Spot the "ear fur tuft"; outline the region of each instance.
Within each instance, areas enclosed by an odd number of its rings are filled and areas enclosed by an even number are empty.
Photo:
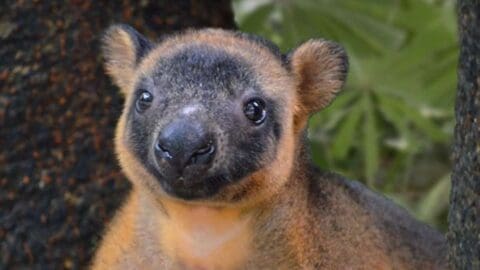
[[[150,41],[130,26],[123,24],[117,24],[108,28],[103,37],[102,44],[102,49],[105,60],[105,67],[107,72],[112,78],[117,86],[119,86],[124,94],[127,92],[130,85],[135,68],[143,57],[152,49],[153,45]]]
[[[348,70],[348,59],[345,50],[337,43],[320,39],[307,41],[294,50],[289,56],[288,60],[296,81],[299,104],[297,105],[297,118],[307,119],[309,115],[322,109],[331,103],[344,84]]]

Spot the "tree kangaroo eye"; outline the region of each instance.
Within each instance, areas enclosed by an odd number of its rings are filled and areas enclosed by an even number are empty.
[[[150,107],[153,100],[153,95],[149,92],[145,90],[143,90],[139,96],[136,102],[136,108],[137,112],[143,112]]]
[[[258,98],[255,98],[250,100],[245,104],[244,109],[244,113],[246,117],[256,125],[258,125],[262,124],[265,120],[266,116],[265,103],[264,101]]]

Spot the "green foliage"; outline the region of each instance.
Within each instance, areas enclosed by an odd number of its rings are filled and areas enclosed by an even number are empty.
[[[454,8],[454,0],[318,0],[274,1],[239,0],[233,2],[237,21],[242,30],[262,35],[276,42],[282,50],[286,51],[311,38],[321,37],[337,41],[345,47],[349,55],[350,71],[346,88],[329,107],[311,118],[309,134],[312,144],[314,160],[322,167],[338,171],[352,178],[359,179],[372,188],[383,192],[411,210],[420,218],[443,229],[445,228],[445,217],[448,204],[450,162],[448,153],[453,126],[453,109],[456,85],[456,66],[458,50]]]

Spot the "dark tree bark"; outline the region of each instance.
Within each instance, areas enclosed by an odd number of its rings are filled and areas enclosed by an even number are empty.
[[[152,36],[187,27],[211,26],[229,28],[235,27],[229,0],[215,1],[176,0],[172,1],[93,1],[88,0],[52,1],[21,1],[5,0],[0,2],[0,269],[24,268],[45,269],[80,268],[88,263],[105,225],[129,188],[120,172],[113,154],[112,143],[115,123],[122,107],[122,98],[104,74],[99,53],[99,36],[106,27],[115,22],[127,23]]]
[[[456,115],[455,141],[453,154],[454,160],[454,166],[452,178],[451,204],[449,218],[449,228],[450,262],[452,269],[480,269],[480,88],[480,0],[458,0],[458,16],[460,35],[460,51],[458,92],[455,111]]]

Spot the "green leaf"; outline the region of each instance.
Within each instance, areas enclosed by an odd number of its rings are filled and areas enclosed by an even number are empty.
[[[375,182],[375,177],[378,170],[379,162],[379,157],[378,134],[373,104],[370,95],[365,94],[362,101],[363,109],[365,113],[365,120],[363,132],[364,155],[365,169],[365,174],[367,181],[367,185],[373,189]]]
[[[392,108],[399,112],[398,114],[405,118],[409,121],[413,123],[416,127],[433,140],[439,142],[447,141],[448,137],[432,120],[425,117],[419,112],[419,108],[412,107],[408,105],[400,99],[395,99],[386,95],[382,95],[380,99],[383,105],[383,106]]]
[[[321,151],[321,149],[324,149],[323,145],[315,141],[311,141],[310,143],[311,147],[312,158],[315,164],[321,167],[322,168],[328,168],[330,164],[328,156],[327,155],[329,154],[324,152],[326,151]]]
[[[358,127],[359,121],[362,115],[362,108],[361,104],[357,104],[349,110],[348,114],[339,125],[339,127],[332,145],[332,149],[333,157],[340,160],[345,158],[348,152],[352,147],[356,137],[358,137]]]
[[[417,109],[397,104],[398,107],[403,110],[404,115],[415,124],[416,127],[430,137],[433,141],[440,142],[445,142],[449,138],[435,123],[421,115]]]
[[[320,128],[327,130],[331,130],[338,126],[341,121],[343,121],[343,117],[350,111],[351,104],[355,103],[355,99],[358,97],[359,91],[350,91],[346,90],[335,98],[334,102],[329,106],[321,111],[314,114],[310,119],[309,128],[314,131]]]
[[[333,16],[335,16],[338,20],[342,20],[343,23],[348,26],[350,30],[356,34],[373,48],[384,53],[387,49],[397,49],[404,44],[406,33],[402,30],[386,23],[372,18],[360,13],[354,12],[344,9],[332,7],[330,10]]]
[[[417,215],[419,219],[429,223],[433,223],[437,217],[448,209],[450,188],[451,186],[450,175],[448,174],[441,178],[437,182],[427,193],[423,198],[418,205],[417,211]]]

